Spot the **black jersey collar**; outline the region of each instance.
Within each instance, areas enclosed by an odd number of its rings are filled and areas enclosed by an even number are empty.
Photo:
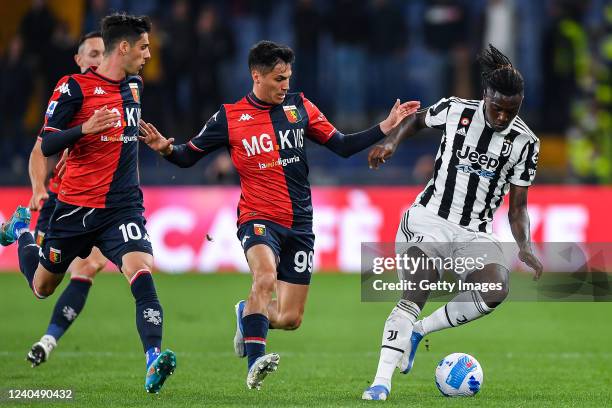
[[[85,74],[90,73],[94,74],[93,75],[98,77],[103,80],[114,84],[118,84],[122,82],[124,80],[114,80],[106,77],[96,72],[97,68],[98,67],[92,66],[85,71]]]
[[[276,105],[265,102],[256,97],[254,93],[250,92],[246,97],[247,100],[250,104],[259,109],[265,110],[270,109]]]

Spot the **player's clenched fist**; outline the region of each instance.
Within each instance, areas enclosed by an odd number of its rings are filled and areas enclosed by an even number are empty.
[[[39,211],[42,207],[43,202],[49,198],[47,191],[43,188],[44,189],[35,190],[30,200],[29,205],[30,210],[35,211]]]
[[[139,122],[141,135],[139,139],[148,145],[152,149],[160,153],[165,156],[170,154],[172,151],[172,143],[174,142],[174,138],[167,139],[155,128],[153,124],[140,120]]]
[[[87,134],[98,133],[116,125],[120,119],[120,114],[116,111],[109,110],[106,105],[99,110],[95,110],[93,115],[85,122],[82,125],[82,133]]]
[[[392,143],[385,143],[374,146],[370,151],[368,155],[369,168],[376,169],[389,158],[394,154],[395,148]]]

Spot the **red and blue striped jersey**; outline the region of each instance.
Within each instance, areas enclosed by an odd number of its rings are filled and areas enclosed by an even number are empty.
[[[75,74],[63,77],[56,85],[46,111],[42,137],[53,137],[53,133],[80,125],[89,119],[95,111],[105,106],[110,110],[120,114],[120,120],[112,127],[100,133],[83,135],[70,149],[65,172],[58,191],[58,199],[63,202],[79,206],[100,208],[142,205],[142,193],[139,186],[138,161],[138,123],[141,113],[141,97],[143,86],[142,79],[138,76],[128,76],[123,80],[117,81],[106,78],[96,72],[95,68],[91,68],[82,74]]]
[[[259,219],[270,220],[288,228],[312,226],[312,204],[306,152],[304,142],[305,137],[319,144],[325,144],[335,133],[336,129],[319,110],[316,106],[300,93],[287,94],[283,103],[279,105],[270,105],[256,98],[255,94],[251,93],[236,103],[222,105],[220,109],[205,125],[198,135],[187,144],[189,148],[204,155],[220,147],[227,147],[240,177],[241,195],[238,207],[238,225],[250,220]]]

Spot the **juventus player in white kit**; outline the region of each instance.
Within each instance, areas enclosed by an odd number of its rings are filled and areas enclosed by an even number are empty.
[[[362,398],[368,400],[386,400],[391,390],[391,377],[397,366],[404,375],[411,370],[418,344],[427,334],[473,321],[493,311],[508,295],[508,271],[499,242],[491,233],[491,221],[494,213],[509,192],[509,220],[512,233],[519,247],[519,259],[535,270],[535,280],[541,275],[542,265],[532,252],[527,207],[527,192],[535,177],[540,141],[517,115],[523,99],[523,77],[501,52],[490,45],[478,58],[482,68],[483,100],[466,100],[454,97],[442,99],[436,104],[405,119],[402,127],[371,150],[368,159],[371,167],[376,168],[392,156],[400,142],[426,127],[442,130],[443,135],[436,159],[433,177],[401,220],[396,239],[396,251],[413,257],[472,258],[488,254],[483,268],[459,273],[454,271],[463,282],[496,284],[502,290],[461,292],[448,303],[423,319],[417,320],[430,292],[423,290],[406,291],[387,319],[383,332],[381,353],[376,375],[370,387],[364,391]],[[398,271],[401,278],[413,281],[438,281],[443,271],[430,267],[408,272]]]

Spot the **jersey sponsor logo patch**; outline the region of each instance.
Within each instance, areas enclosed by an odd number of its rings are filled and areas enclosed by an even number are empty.
[[[294,157],[284,158],[279,158],[273,161],[263,163],[259,161],[258,166],[261,171],[262,170],[280,166],[282,167],[286,167],[287,165],[300,162],[300,157],[296,155],[292,156]]]
[[[133,98],[135,102],[140,103],[139,93],[138,84],[134,83],[129,83],[129,85]]]
[[[51,101],[49,104],[47,109],[45,115],[47,119],[51,118],[53,114],[56,107],[57,107],[58,103],[57,101]]]
[[[457,170],[467,174],[475,174],[481,177],[486,178],[492,179],[494,178],[496,173],[493,171],[489,171],[482,169],[477,169],[472,167],[472,166],[465,164],[460,164],[455,166]]]
[[[247,121],[252,120],[253,118],[251,115],[247,114],[241,114],[240,119],[239,117],[238,122]]]
[[[470,123],[470,119],[466,117],[462,117],[464,118],[461,118],[460,123],[462,126],[467,127]]]
[[[56,88],[53,90],[62,94],[69,94],[67,95],[71,96],[70,90],[67,82],[64,82]]]
[[[262,224],[254,224],[254,231],[255,235],[261,236],[265,236],[266,234],[266,226]]]
[[[107,93],[100,87],[96,87],[93,93],[95,95],[103,95]]]
[[[278,141],[281,143],[276,143],[270,135],[266,133],[264,133],[258,136],[253,136],[249,139],[244,137],[242,141],[247,157],[280,150],[297,148],[300,149],[304,146],[304,128],[298,128],[296,129],[289,129],[284,131],[280,130],[278,132]]]
[[[55,263],[60,263],[61,261],[61,250],[51,247],[50,248],[50,252],[49,254],[50,262]]]
[[[300,113],[299,112],[299,111],[295,105],[286,105],[288,106],[283,106],[284,111],[287,118],[290,123],[296,123],[302,120]]]
[[[498,159],[491,157],[484,153],[480,154],[476,150],[472,150],[472,146],[466,145],[462,151],[457,150],[456,153],[457,158],[462,159],[466,159],[470,162],[474,164],[478,163],[479,165],[488,169],[496,169],[499,163]]]

